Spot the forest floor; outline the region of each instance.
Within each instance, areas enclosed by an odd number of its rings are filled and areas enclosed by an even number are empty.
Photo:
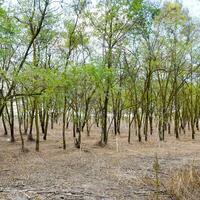
[[[158,155],[159,162],[161,169],[160,180],[164,179],[171,173],[184,166],[193,163],[200,166],[200,136],[198,132],[196,138],[193,142],[190,134],[181,136],[180,140],[176,140],[174,135],[167,136],[165,142],[158,142],[157,133],[150,137],[148,142],[137,142],[137,138],[134,134],[134,139],[129,145],[127,142],[127,130],[124,128],[119,139],[119,153],[116,149],[116,139],[111,132],[109,136],[109,142],[107,146],[103,148],[97,145],[99,138],[99,134],[96,128],[92,129],[90,138],[83,134],[82,142],[83,142],[81,150],[74,148],[71,130],[67,130],[67,149],[63,152],[62,147],[61,130],[57,127],[50,131],[46,142],[41,139],[40,148],[40,152],[35,152],[35,142],[26,142],[25,144],[29,151],[25,153],[20,152],[20,141],[18,137],[15,144],[11,144],[1,131],[0,135],[0,200],[56,200],[60,199],[89,200],[98,200],[102,199],[109,200],[138,200],[153,199],[153,195],[155,188],[148,185],[145,181],[147,177],[154,179],[153,163],[155,162],[155,154]],[[163,195],[160,199],[170,199],[167,195]]]

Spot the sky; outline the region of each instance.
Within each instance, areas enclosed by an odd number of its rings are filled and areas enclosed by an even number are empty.
[[[200,0],[177,0],[181,2],[182,2],[184,7],[188,9],[190,14],[192,17],[196,17],[200,18]],[[149,1],[156,2],[160,2],[162,3],[166,1],[177,1],[175,0],[151,0]],[[16,4],[17,0],[7,0],[7,2],[15,2]],[[67,1],[66,2],[70,0],[62,0],[63,2]],[[91,0],[95,2],[97,0]]]
[[[183,3],[185,7],[189,8],[190,15],[194,16],[195,17],[200,17],[200,1],[198,0],[182,0]]]
[[[183,6],[189,10],[189,14],[193,17],[197,17],[200,18],[200,0],[180,0],[178,1],[182,2]],[[166,0],[153,0],[153,1],[157,1],[159,2],[161,1],[162,3],[166,1]],[[176,1],[174,0],[167,0],[168,1]]]

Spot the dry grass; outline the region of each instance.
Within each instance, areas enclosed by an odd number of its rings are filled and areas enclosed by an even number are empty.
[[[143,181],[144,185],[149,188],[151,192],[149,196],[149,199],[154,200],[162,200],[166,199],[177,200],[196,200],[200,199],[200,169],[198,165],[195,165],[195,164],[194,160],[193,163],[183,166],[180,168],[169,170],[169,173],[165,174],[165,176],[162,175],[162,171],[160,171],[161,165],[160,167],[159,161],[156,156],[153,166],[153,173],[149,176],[144,178]]]
[[[177,170],[177,172],[173,173],[173,174],[165,184],[168,191],[174,199],[179,200],[196,200],[200,198],[200,169],[192,164],[191,166],[186,166],[181,169]]]

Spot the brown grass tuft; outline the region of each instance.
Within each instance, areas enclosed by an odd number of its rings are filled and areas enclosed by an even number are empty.
[[[172,175],[173,176],[169,178],[165,184],[168,191],[173,197],[173,199],[180,200],[196,200],[200,198],[200,169],[196,167],[193,165],[189,166],[187,166],[182,169],[180,169]]]
[[[165,199],[178,200],[196,200],[200,199],[200,168],[194,165],[194,162],[191,164],[184,166],[181,168],[174,169],[170,171],[168,175],[167,175],[164,179],[159,176],[163,173],[160,171],[160,167],[158,157],[157,159],[157,155],[153,165],[153,169],[152,176],[150,177],[146,177],[143,181],[144,184],[148,187],[151,192],[150,197],[151,200],[161,200]]]

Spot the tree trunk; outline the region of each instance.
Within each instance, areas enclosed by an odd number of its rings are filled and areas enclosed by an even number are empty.
[[[106,93],[105,91],[105,96],[103,109],[102,118],[102,126],[101,139],[101,143],[103,146],[107,144],[107,116],[108,104],[109,96],[108,98],[109,94],[109,90],[107,89]]]
[[[39,144],[40,140],[39,125],[39,121],[38,117],[39,119],[38,114],[39,114],[38,111],[38,102],[36,97],[34,101],[35,107],[34,105],[35,109],[35,120],[36,134],[36,151],[39,151]]]
[[[145,116],[144,130],[145,141],[149,140],[148,139],[148,133],[147,135],[148,129],[148,111]]]
[[[11,138],[11,142],[15,142],[14,131],[14,112],[13,103],[13,99],[11,99],[10,102],[10,124]]]
[[[141,127],[142,126],[138,125],[138,141],[141,142],[142,141],[141,134]]]
[[[28,120],[29,122],[28,117],[28,101],[27,103],[27,107],[25,103],[24,97],[22,97],[22,101],[23,111],[23,122],[24,130],[24,134],[27,135],[28,129]]]
[[[5,117],[3,113],[2,114],[2,121],[4,129],[4,134],[5,136],[8,135],[7,126],[6,127]]]
[[[49,116],[48,111],[47,109],[46,114],[45,126],[44,129],[45,127],[44,132],[43,139],[46,140],[47,138],[48,126],[49,120]]]
[[[66,147],[66,137],[65,139],[66,135],[65,137],[66,123],[66,115],[67,103],[67,99],[68,98],[64,97],[64,102],[63,117],[63,123],[62,132],[63,144],[63,148],[65,151]]]
[[[45,134],[45,121],[46,111],[41,109],[40,108],[39,115],[40,122],[42,133]]]
[[[51,129],[55,128],[54,127],[54,112],[52,110],[51,115]]]
[[[149,119],[150,131],[150,135],[154,134],[153,133],[153,118],[152,114],[150,114]]]
[[[24,138],[23,137],[21,125],[22,125],[22,117],[20,116],[20,112],[19,105],[17,101],[17,98],[16,100],[17,114],[18,116],[19,130],[21,142],[21,148],[23,153],[24,151]]]
[[[195,124],[193,119],[191,119],[191,123],[192,133],[192,138],[194,141],[195,137]]]
[[[32,133],[33,125],[34,121],[35,109],[35,105],[34,105],[31,112],[30,119],[30,127],[28,137],[28,141],[34,141]]]

